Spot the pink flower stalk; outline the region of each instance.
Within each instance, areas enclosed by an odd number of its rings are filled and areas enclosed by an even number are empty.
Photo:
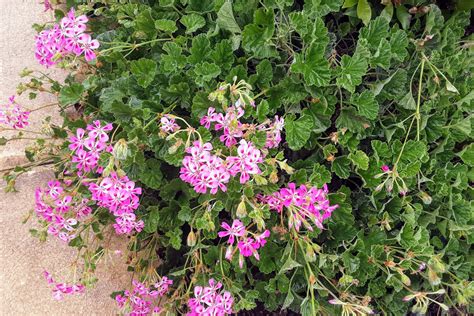
[[[275,121],[266,128],[267,132],[267,137],[265,147],[268,148],[276,148],[282,140],[281,135],[281,131],[283,130],[284,124],[284,119],[277,116],[275,116]],[[258,129],[260,129],[264,130],[265,128],[266,127],[262,126]]]
[[[224,290],[221,283],[217,282],[213,279],[209,279],[209,286],[204,287],[200,286],[196,286],[194,289],[194,298],[189,299],[188,304],[190,310],[186,316],[228,315],[232,315],[233,298],[230,292]]]
[[[40,64],[49,67],[55,64],[65,56],[72,54],[78,56],[84,54],[86,61],[90,61],[96,58],[95,50],[99,47],[99,42],[92,39],[90,35],[86,33],[88,18],[84,15],[76,16],[74,9],[72,8],[65,17],[62,18],[59,24],[55,24],[52,28],[44,30],[36,36],[36,42],[35,57]],[[45,8],[51,8],[49,1],[45,0]]]
[[[46,280],[49,285],[53,285],[52,294],[54,299],[59,300],[63,300],[64,296],[84,293],[85,287],[83,284],[78,283],[69,285],[65,283],[59,283],[55,281],[54,280],[52,276],[48,271],[44,271],[43,274]]]
[[[21,129],[27,127],[29,124],[28,120],[30,112],[29,111],[25,111],[21,109],[20,105],[15,102],[15,96],[11,96],[8,103],[0,106],[0,123],[10,127],[14,129]]]
[[[155,305],[157,303],[157,298],[165,295],[169,291],[169,286],[173,284],[173,281],[168,279],[166,276],[163,276],[160,281],[152,285],[148,286],[136,280],[132,280],[133,288],[132,292],[125,290],[123,295],[117,295],[115,299],[119,307],[124,309],[128,307],[125,315],[129,316],[157,314],[161,311],[160,307]]]
[[[381,168],[381,170],[385,173],[386,173],[391,171],[390,167],[387,165],[383,165]]]
[[[289,228],[294,227],[298,232],[302,224],[310,231],[313,229],[306,219],[310,219],[318,228],[323,229],[322,222],[331,216],[332,213],[339,205],[331,205],[327,197],[328,191],[327,185],[324,185],[322,189],[319,189],[315,187],[308,189],[305,185],[301,185],[298,189],[294,183],[289,183],[287,188],[283,188],[271,195],[261,198],[262,201],[268,204],[271,209],[281,212],[285,206],[290,213],[288,222]]]
[[[258,249],[262,247],[266,244],[266,240],[270,235],[270,231],[266,230],[262,233],[258,235],[248,231],[240,220],[234,220],[231,227],[226,222],[222,222],[221,227],[225,230],[219,232],[218,236],[222,238],[227,236],[229,237],[228,242],[229,246],[227,247],[226,252],[225,258],[230,261],[234,254],[234,250],[233,245],[235,240],[237,239],[237,248],[239,252],[239,264],[241,268],[243,267],[244,257],[254,256],[258,261],[260,258],[258,253]]]
[[[160,129],[165,133],[172,133],[180,129],[179,125],[177,123],[176,125],[175,119],[167,115],[164,115],[160,120],[161,125]]]

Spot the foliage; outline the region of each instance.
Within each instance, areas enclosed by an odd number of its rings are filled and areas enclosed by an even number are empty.
[[[113,1],[74,2],[78,10],[89,15],[92,35],[102,44],[96,62],[71,61],[66,66],[72,71],[64,84],[44,79],[63,107],[75,107],[82,119],[72,119],[66,110],[64,124],[52,136],[57,139],[96,119],[114,123],[114,138],[126,145],[119,160],[113,152],[98,162],[104,167],[126,174],[143,189],[137,216],[145,222],[144,230],[130,238],[130,268],[143,281],[155,279],[155,271],[174,280],[172,293],[162,308],[170,313],[182,314],[193,285],[207,285],[210,278],[221,280],[223,287],[235,297],[234,312],[262,308],[268,311],[287,309],[305,315],[365,314],[371,311],[402,316],[409,311],[425,313],[449,308],[462,314],[473,312],[472,254],[473,232],[473,118],[472,36],[469,32],[470,12],[450,4],[439,7],[427,1],[372,1],[199,0]],[[255,107],[246,104],[243,120],[263,125],[276,115],[285,118],[280,147],[267,149],[264,170],[244,184],[230,179],[227,192],[198,194],[178,177],[185,150],[198,136],[229,156],[216,134],[199,125],[211,106],[223,111],[239,99],[234,89],[241,80],[251,85],[244,100],[255,102]],[[328,185],[331,204],[339,204],[322,228],[294,230],[257,197],[278,191],[290,182],[310,187]],[[238,259],[224,260],[225,244],[217,235],[221,222],[237,219],[259,231],[271,230],[266,245],[259,250],[260,260],[250,257],[241,270]],[[31,160],[64,161],[68,154],[67,141],[61,148],[30,154]],[[100,249],[83,242],[70,243],[81,251],[89,273],[96,267],[91,255]],[[101,211],[89,224],[99,236],[114,219]],[[186,132],[176,135],[161,131],[163,117],[175,118]],[[263,151],[266,136],[255,131],[245,136]],[[19,90],[41,91],[43,83],[33,79]],[[10,183],[26,169],[19,167],[5,176]],[[58,164],[58,176],[62,176],[63,164]],[[230,90],[217,89],[225,82]]]

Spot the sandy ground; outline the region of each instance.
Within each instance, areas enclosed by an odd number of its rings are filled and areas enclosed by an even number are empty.
[[[99,283],[95,288],[87,290],[85,294],[75,297],[70,297],[61,302],[53,301],[50,289],[42,276],[42,271],[46,269],[52,272],[67,272],[70,263],[75,254],[74,250],[59,241],[51,239],[46,243],[41,243],[36,239],[32,238],[29,232],[34,220],[25,224],[21,223],[26,213],[34,207],[34,189],[45,184],[52,177],[52,173],[46,169],[39,169],[22,176],[17,182],[18,193],[3,193],[4,183],[0,181],[0,315],[115,315],[118,311],[113,300],[109,296],[111,292],[125,288],[129,281],[124,268],[121,258],[116,258],[99,267]],[[33,53],[35,31],[30,27],[34,23],[40,23],[51,20],[51,13],[43,13],[43,7],[38,0],[0,0],[0,104],[4,103],[10,95],[15,94],[17,84],[22,80],[18,74],[25,67],[44,70],[34,59]],[[0,148],[0,170],[23,162],[24,142],[14,142]],[[50,108],[45,110],[34,112],[31,118],[31,129],[39,128],[44,117],[51,115],[57,119],[58,115]],[[19,103],[33,109],[43,104],[54,102],[54,97],[44,96],[32,101],[23,96],[18,99]],[[53,69],[48,71],[52,76],[59,79],[64,78],[64,73]],[[8,136],[10,132],[0,132],[0,136]],[[120,248],[120,242],[116,247]]]

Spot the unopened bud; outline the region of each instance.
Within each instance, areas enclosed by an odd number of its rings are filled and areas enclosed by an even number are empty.
[[[405,274],[403,272],[399,271],[399,274],[401,278],[401,280],[406,286],[410,286],[411,285],[411,281],[409,277]]]
[[[428,270],[428,279],[431,285],[436,286],[434,285],[439,285],[441,282],[441,280],[435,271],[429,267]]]
[[[422,199],[423,203],[428,205],[431,204],[432,200],[432,197],[427,193],[423,191],[422,190],[419,194],[419,197]]]
[[[187,237],[187,246],[192,247],[196,245],[196,236],[193,230],[191,230]]]
[[[440,273],[444,273],[446,270],[444,263],[436,256],[435,256],[431,258],[428,263],[429,265],[435,272]]]
[[[278,182],[279,178],[278,177],[277,171],[276,170],[272,172],[269,177],[269,181],[274,184]]]
[[[238,218],[243,218],[247,216],[246,204],[245,203],[244,199],[242,199],[237,208],[236,214]]]
[[[113,151],[113,155],[116,159],[120,160],[124,160],[128,157],[129,153],[128,145],[126,140],[124,139],[120,139],[114,146]]]

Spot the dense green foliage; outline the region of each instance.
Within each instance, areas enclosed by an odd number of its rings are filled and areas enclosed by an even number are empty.
[[[472,279],[473,207],[474,154],[472,125],[473,117],[472,37],[469,33],[470,11],[457,9],[454,4],[441,8],[426,1],[409,1],[394,6],[390,1],[311,0],[303,1],[274,0],[153,0],[147,1],[96,1],[92,4],[74,5],[91,17],[92,32],[101,44],[98,62],[74,68],[64,85],[53,85],[63,106],[74,105],[86,121],[99,118],[120,127],[114,137],[129,142],[126,157],[119,166],[144,189],[138,214],[145,222],[145,230],[132,239],[131,246],[140,259],[132,260],[131,269],[141,272],[159,257],[158,273],[175,278],[175,284],[182,282],[204,283],[210,276],[229,279],[223,284],[236,298],[235,310],[252,310],[259,304],[269,311],[288,309],[306,315],[316,314],[364,313],[359,306],[368,306],[377,313],[404,315],[415,305],[415,310],[435,312],[445,306],[466,314],[474,294]],[[243,185],[231,181],[228,193],[199,195],[179,179],[179,167],[184,154],[185,141],[169,140],[160,135],[156,119],[163,113],[170,113],[187,119],[196,128],[209,106],[216,106],[207,96],[222,82],[232,83],[234,77],[252,85],[257,108],[246,111],[246,117],[262,122],[276,114],[285,117],[284,144],[280,154],[294,170],[293,174],[280,173],[277,185],[263,179]],[[245,224],[263,222],[273,232],[269,242],[261,251],[261,259],[248,261],[244,270],[238,267],[237,260],[223,261],[217,234],[221,221],[233,217],[244,194],[250,200],[258,193],[270,194],[289,181],[321,187],[325,183],[329,185],[331,201],[340,205],[323,229],[294,236],[281,223],[277,212],[246,205]],[[72,130],[85,124],[83,120],[73,120],[66,115],[64,128]],[[401,299],[420,292],[426,292],[406,303]],[[380,171],[382,165],[391,166],[390,174]],[[211,135],[202,127],[198,130],[209,140]],[[427,306],[426,296],[440,303]],[[327,302],[335,297],[340,300],[331,305]],[[148,257],[142,255],[154,246]],[[81,241],[74,246],[87,247]],[[109,218],[99,219],[104,225]]]

